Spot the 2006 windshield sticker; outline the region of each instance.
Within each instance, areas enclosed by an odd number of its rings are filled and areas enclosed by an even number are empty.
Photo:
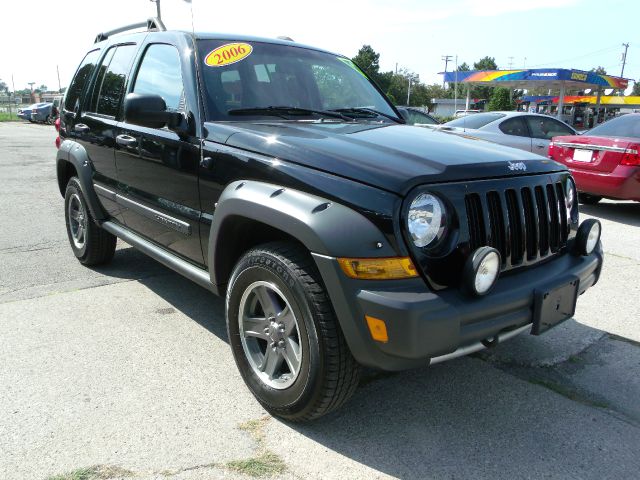
[[[205,64],[212,67],[220,67],[232,64],[240,61],[249,56],[252,52],[253,48],[250,44],[244,43],[230,43],[221,46],[215,49],[208,54],[205,59]]]

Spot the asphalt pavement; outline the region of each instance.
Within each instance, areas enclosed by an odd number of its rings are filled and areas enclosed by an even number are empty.
[[[539,338],[524,334],[487,352],[430,367],[394,374],[368,372],[353,399],[338,412],[308,425],[293,425],[269,417],[243,385],[226,340],[223,301],[121,242],[111,265],[89,269],[75,261],[65,231],[62,199],[55,177],[54,127],[21,123],[0,123],[0,446],[0,479],[194,479],[267,477],[326,479],[365,478],[448,479],[477,478],[638,479],[640,468],[640,203],[606,201],[596,206],[581,206],[581,219],[590,216],[602,220],[605,265],[600,282],[580,298],[575,317]]]

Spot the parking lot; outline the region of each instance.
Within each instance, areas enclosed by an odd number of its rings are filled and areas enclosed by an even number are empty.
[[[640,203],[605,201],[596,206],[581,207],[581,218],[592,216],[602,221],[605,265],[599,284],[580,298],[575,317],[539,338],[524,334],[488,352],[427,368],[392,374],[368,372],[353,399],[343,409],[314,423],[295,426],[269,417],[244,386],[227,344],[223,301],[119,241],[114,261],[106,267],[87,269],[76,262],[66,237],[63,204],[55,177],[54,127],[21,123],[0,123],[0,219],[0,479],[44,479],[88,468],[86,478],[199,479],[244,477],[251,474],[289,478],[617,478],[637,478],[640,470],[640,314]]]

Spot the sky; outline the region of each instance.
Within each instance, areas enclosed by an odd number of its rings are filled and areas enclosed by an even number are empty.
[[[296,41],[353,57],[363,44],[370,44],[380,55],[381,69],[385,71],[406,68],[419,74],[424,83],[442,83],[440,73],[444,68],[443,55],[451,55],[470,65],[486,55],[495,57],[499,68],[546,67],[589,69],[603,65],[609,74],[620,75],[623,43],[630,43],[624,77],[640,80],[640,39],[637,34],[640,15],[640,0],[437,0],[325,0],[318,2],[283,0],[245,0],[241,1],[195,0],[190,4],[182,0],[161,0],[162,18],[168,29],[191,29],[191,5],[195,31],[202,31],[246,34],[265,37],[290,36]],[[79,62],[91,45],[97,33],[155,16],[156,4],[148,0],[31,0],[27,9],[20,12],[18,0],[3,0],[4,19],[0,34],[0,78],[11,86],[12,74],[16,89],[28,88],[28,81],[46,85],[51,89],[58,89],[57,67],[59,67],[61,87],[67,86]],[[8,4],[17,6],[10,14]]]

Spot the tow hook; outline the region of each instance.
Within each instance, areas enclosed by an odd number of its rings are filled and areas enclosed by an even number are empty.
[[[488,349],[493,348],[497,346],[499,342],[499,338],[497,335],[489,339],[485,339],[481,341],[482,345],[486,348]]]

